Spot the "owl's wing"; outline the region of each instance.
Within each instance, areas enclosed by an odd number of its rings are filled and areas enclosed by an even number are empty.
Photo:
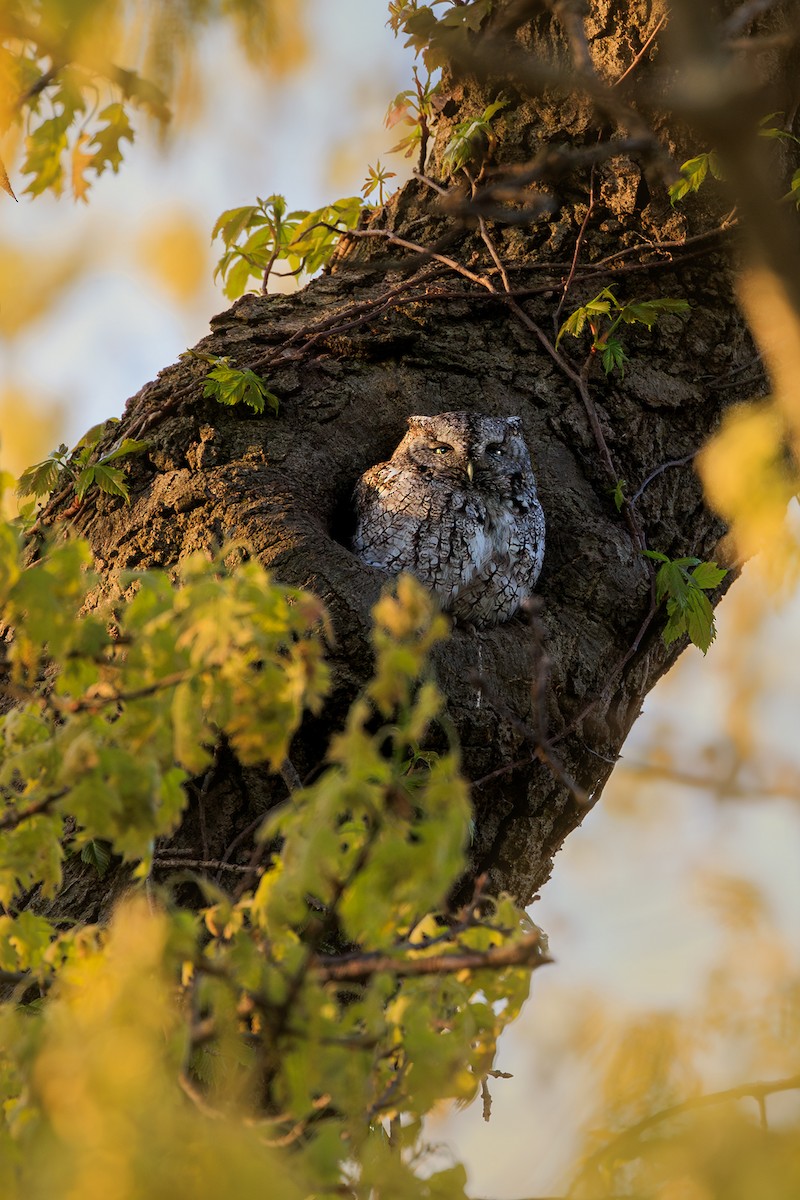
[[[410,473],[389,462],[374,465],[359,480],[354,493],[354,504],[358,521],[353,540],[353,550],[366,564],[393,572],[414,569],[414,548],[421,517],[417,482]]]

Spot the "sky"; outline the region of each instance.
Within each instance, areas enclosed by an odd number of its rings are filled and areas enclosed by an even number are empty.
[[[787,776],[797,776],[800,606],[795,595],[779,606],[768,594],[755,564],[719,609],[719,637],[705,658],[693,649],[649,697],[606,794],[557,857],[554,874],[530,914],[549,934],[554,964],[535,974],[532,1000],[501,1046],[499,1066],[515,1077],[493,1083],[493,1121],[483,1123],[479,1105],[431,1121],[432,1136],[469,1164],[471,1194],[498,1198],[545,1193],[562,1186],[577,1124],[591,1120],[599,1067],[591,1052],[581,1061],[564,1050],[589,999],[616,1019],[690,1009],[697,1004],[717,963],[730,959],[731,919],[725,908],[725,879],[744,880],[761,897],[762,913],[748,934],[752,945],[781,945],[799,970],[800,816],[796,799],[717,799],[705,789],[636,774],[637,764],[657,761],[667,748],[685,774],[713,774],[712,755],[732,754],[744,723],[758,769],[773,772],[785,761]],[[47,296],[47,270],[24,283],[37,294],[41,316],[0,345],[0,386],[26,398],[0,409],[0,443],[16,425],[35,424],[36,407],[59,414],[38,449],[44,454],[62,439],[72,445],[91,424],[121,413],[125,400],[207,332],[209,318],[228,304],[212,277],[211,229],[220,211],[280,191],[293,207],[311,208],[359,190],[368,165],[380,155],[400,175],[408,167],[386,154],[397,135],[381,124],[389,100],[410,82],[412,60],[386,27],[383,0],[318,0],[310,4],[311,56],[304,70],[274,84],[239,66],[233,88],[220,68],[234,54],[226,35],[215,32],[199,47],[203,77],[212,82],[206,106],[161,149],[155,131],[143,127],[118,176],[106,174],[93,190],[89,206],[45,197],[15,205],[0,195],[0,252],[19,245],[36,251],[43,265],[77,256],[91,268],[70,287]],[[183,232],[202,284],[188,303],[178,304],[158,269],[159,244],[154,228],[170,238]],[[720,1086],[741,1082],[749,1061],[741,1048],[729,1043],[707,1058],[708,1075]],[[17,286],[6,275],[0,313],[13,311]]]

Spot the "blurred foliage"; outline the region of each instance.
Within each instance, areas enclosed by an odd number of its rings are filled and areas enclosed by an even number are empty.
[[[315,597],[273,584],[260,566],[230,549],[213,564],[201,556],[185,560],[174,585],[159,572],[128,573],[118,581],[122,594],[100,601],[87,547],[76,539],[44,547],[35,563],[22,565],[20,529],[0,525],[0,602],[8,628],[6,690],[17,705],[1,719],[0,979],[16,987],[18,1002],[0,1006],[0,1169],[4,1196],[109,1194],[134,1199],[179,1193],[191,1181],[193,1196],[220,1197],[282,1178],[281,1196],[345,1188],[367,1198],[377,1185],[398,1194],[462,1197],[465,1175],[459,1166],[427,1174],[421,1117],[445,1097],[471,1100],[492,1065],[497,1037],[527,996],[531,966],[543,960],[537,932],[509,899],[476,898],[449,924],[439,914],[464,866],[470,808],[456,753],[420,753],[419,744],[441,712],[442,698],[425,674],[428,651],[448,630],[427,592],[407,576],[375,608],[376,675],[331,746],[322,776],[267,818],[259,835],[260,861],[234,894],[198,877],[205,902],[197,912],[180,906],[172,889],[152,886],[158,840],[173,831],[188,800],[183,784],[209,770],[214,745],[223,737],[241,761],[280,770],[304,709],[317,710],[328,685],[322,649],[327,617]],[[109,926],[67,928],[26,907],[23,895],[52,896],[60,886],[65,856],[81,854],[96,869],[130,862],[133,879],[147,880],[148,900],[134,889]]]
[[[594,1059],[591,1115],[584,1130],[583,1162],[572,1180],[570,1195],[579,1200],[596,1200],[611,1195],[722,1200],[747,1200],[758,1195],[787,1198],[797,1193],[800,1172],[800,968],[794,950],[784,942],[758,887],[739,877],[719,875],[710,868],[699,874],[695,904],[714,913],[721,927],[705,980],[699,980],[691,1005],[684,1010],[631,1016],[616,1014],[589,996],[579,1003],[574,1038],[582,1021],[591,1020],[590,1035]],[[738,957],[742,945],[747,945],[747,965]]]
[[[58,301],[66,288],[75,282],[86,263],[79,250],[72,246],[50,253],[32,249],[22,249],[8,241],[1,241],[0,246],[0,334],[5,338],[12,338],[50,310]]]
[[[7,387],[0,392],[0,461],[9,474],[0,490],[0,516],[10,517],[16,510],[14,498],[15,477],[19,477],[37,454],[41,453],[41,446],[55,443],[63,417],[62,411],[53,405],[49,407],[41,401],[16,388]]]
[[[116,172],[135,137],[139,115],[145,115],[164,127],[170,120],[172,103],[189,85],[198,30],[214,19],[231,22],[248,57],[278,72],[296,68],[306,52],[301,16],[297,0],[225,0],[176,0],[134,5],[118,0],[11,0],[0,10],[0,136],[16,128],[24,134],[22,174],[28,177],[25,193],[34,196],[49,190],[58,195],[68,186],[76,200],[86,201],[91,184],[107,170]],[[6,170],[13,175],[11,159],[1,175],[10,191]]]
[[[772,390],[770,398],[734,408],[726,414],[719,432],[711,439],[698,457],[698,466],[709,501],[729,521],[736,555],[744,559],[760,553],[774,585],[786,588],[796,582],[800,568],[800,545],[796,523],[786,521],[787,506],[800,489],[800,398],[796,384],[800,376],[800,323],[791,299],[777,276],[763,266],[743,273],[740,283],[740,298],[754,338],[769,373]]]
[[[205,234],[195,214],[185,209],[161,210],[142,232],[139,244],[140,261],[169,296],[178,304],[188,304],[198,293],[207,279],[209,258]]]

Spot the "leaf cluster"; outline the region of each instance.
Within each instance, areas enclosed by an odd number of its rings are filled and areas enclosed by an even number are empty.
[[[124,0],[28,0],[25,4],[13,2],[3,4],[0,16],[0,133],[15,125],[25,135],[22,173],[30,178],[25,192],[33,197],[49,191],[59,196],[67,186],[76,200],[87,201],[91,184],[107,170],[118,171],[128,144],[133,142],[135,118],[140,112],[164,128],[171,119],[169,98],[182,74],[189,74],[198,28],[210,20],[224,20],[233,26],[248,57],[278,65],[297,58],[302,45],[295,14],[283,14],[280,5],[256,5],[250,0],[169,0],[132,6]],[[0,161],[0,187],[14,196],[5,166]]]
[[[659,565],[656,574],[656,603],[665,601],[668,620],[662,634],[664,644],[668,646],[685,634],[705,654],[716,635],[713,607],[704,592],[714,590],[728,573],[727,569],[721,568],[714,562],[704,562],[692,556],[673,560],[660,552],[645,551],[646,556]]]
[[[414,87],[398,93],[390,103],[385,118],[385,125],[389,129],[402,124],[410,130],[390,149],[390,153],[403,152],[405,157],[410,157],[416,153],[423,159],[428,138],[434,129],[438,118],[438,111],[436,105],[439,92],[439,82],[433,83],[430,71],[424,83],[420,78],[418,70],[413,67]],[[421,160],[420,169],[425,165]]]
[[[383,206],[385,198],[385,188],[388,180],[396,177],[396,173],[385,168],[378,159],[375,166],[368,166],[367,175],[361,189],[361,195],[365,201],[377,191],[378,195],[378,205]]]
[[[415,54],[421,57],[427,69],[431,71],[444,66],[448,60],[442,45],[442,35],[452,35],[459,32],[474,34],[478,33],[494,7],[494,0],[435,0],[428,3],[421,3],[417,0],[392,0],[389,4],[389,25],[397,36],[402,33],[407,35],[405,46],[414,50]],[[445,9],[438,16],[435,9]]]
[[[95,26],[99,16],[96,5],[79,4],[67,23],[55,0],[39,0],[31,6],[37,13],[9,13],[0,29],[0,126],[17,125],[26,131],[21,172],[30,177],[25,192],[33,197],[49,191],[59,196],[68,185],[74,198],[86,202],[91,184],[109,169],[116,173],[123,159],[124,143],[134,142],[133,111],[138,108],[164,125],[171,117],[164,92],[134,69],[120,69],[113,64],[111,53],[99,49],[103,40]],[[88,38],[95,37],[95,51],[88,50]],[[111,18],[108,34],[115,28]]]
[[[587,324],[593,336],[591,352],[600,354],[603,368],[607,374],[616,369],[623,373],[627,355],[621,342],[614,334],[621,325],[643,324],[650,330],[664,314],[686,315],[691,309],[687,300],[664,297],[626,302],[619,301],[610,288],[605,287],[596,297],[574,311],[562,324],[556,339],[556,348],[565,334],[579,338]]]
[[[205,380],[203,394],[204,398],[214,398],[218,403],[231,407],[241,403],[258,413],[263,413],[266,404],[275,414],[279,411],[280,400],[269,388],[265,380],[248,368],[237,368],[232,365],[229,356],[218,356],[189,349],[182,357],[198,358],[208,363],[210,368]]]
[[[491,122],[498,113],[508,106],[509,101],[502,96],[485,108],[480,116],[468,119],[455,125],[451,139],[443,152],[442,163],[452,174],[470,165],[476,159],[492,152],[497,140],[492,128]]]
[[[304,708],[318,708],[328,683],[321,647],[326,615],[313,596],[273,584],[258,564],[188,559],[174,583],[158,571],[125,576],[127,594],[80,618],[93,579],[88,548],[76,540],[52,546],[31,567],[21,567],[19,533],[0,525],[0,603],[9,628],[8,687],[19,705],[1,718],[0,823],[4,833],[0,864],[0,970],[53,991],[36,1007],[0,1004],[0,1181],[11,1200],[40,1191],[45,1167],[50,1194],[84,1193],[97,1156],[124,1164],[125,1197],[169,1192],[169,1181],[195,1169],[209,1114],[216,1114],[214,1152],[226,1164],[224,1183],[213,1164],[192,1189],[202,1199],[230,1195],[231,1179],[245,1179],[245,1195],[278,1176],[288,1197],[342,1188],[365,1200],[379,1184],[401,1194],[463,1198],[463,1168],[425,1169],[421,1119],[444,1097],[471,1099],[492,1065],[498,1036],[527,996],[531,967],[544,960],[535,930],[510,900],[479,897],[446,922],[442,905],[464,865],[471,807],[455,749],[421,750],[428,728],[442,719],[442,697],[426,675],[427,654],[449,627],[421,586],[407,576],[375,607],[375,676],[332,744],[322,776],[267,818],[259,835],[262,865],[235,895],[198,877],[205,900],[199,912],[183,909],[168,886],[155,905],[129,901],[107,929],[60,929],[19,902],[23,889],[57,890],[64,854],[76,851],[100,872],[116,857],[136,864],[139,878],[151,872],[155,845],[176,826],[186,802],[185,781],[208,768],[212,746],[223,736],[241,761],[279,770]],[[403,1116],[390,1140],[383,1122]]]
[[[147,448],[146,442],[125,438],[110,451],[91,461],[97,446],[109,427],[117,423],[116,418],[91,428],[70,452],[63,443],[44,460],[26,469],[19,479],[17,490],[18,496],[39,499],[50,494],[58,482],[67,482],[74,487],[76,497],[80,502],[93,486],[105,493],[120,496],[129,504],[129,490],[122,469],[111,465],[128,456],[141,452]]]
[[[257,198],[256,204],[227,210],[220,215],[212,231],[212,240],[219,237],[225,248],[215,268],[214,277],[222,280],[225,294],[233,300],[243,294],[251,280],[257,280],[263,292],[277,262],[286,263],[288,271],[274,271],[280,275],[312,275],[328,262],[342,233],[356,226],[363,206],[360,197],[344,198],[314,211],[302,210],[288,211],[285,197],[275,194],[265,199]]]
[[[0,545],[0,597],[4,621],[11,632],[6,667],[10,689],[20,704],[0,720],[4,751],[0,775],[0,828],[6,828],[0,860],[0,901],[8,905],[19,888],[38,883],[50,895],[60,884],[64,821],[70,816],[78,825],[72,843],[77,850],[93,841],[107,841],[112,852],[129,861],[149,862],[154,840],[173,829],[186,803],[182,782],[207,767],[212,746],[224,735],[242,762],[267,761],[278,766],[305,707],[318,708],[328,680],[319,636],[325,619],[320,603],[307,595],[274,586],[257,563],[244,563],[233,574],[201,557],[183,563],[176,588],[163,573],[128,575],[123,583],[136,594],[127,602],[110,603],[81,619],[78,614],[96,580],[88,569],[91,557],[85,544],[75,540],[54,546],[24,571],[19,562],[18,534],[4,525]]]

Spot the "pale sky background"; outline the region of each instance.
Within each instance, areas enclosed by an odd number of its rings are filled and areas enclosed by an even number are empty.
[[[599,1046],[580,1060],[564,1048],[588,996],[616,1018],[695,1005],[714,964],[733,959],[731,925],[724,920],[714,875],[750,880],[764,908],[739,957],[743,977],[753,972],[754,948],[781,943],[796,972],[800,969],[800,807],[796,801],[758,798],[717,801],[704,790],[628,775],[624,764],[651,760],[667,745],[681,770],[695,776],[714,774],[703,758],[708,746],[731,750],[729,709],[743,678],[753,685],[753,760],[757,774],[785,760],[790,785],[800,791],[798,678],[800,611],[796,597],[776,611],[752,567],[719,611],[719,638],[705,659],[694,649],[649,698],[606,795],[557,858],[554,875],[531,914],[549,935],[555,964],[537,973],[526,1012],[502,1044],[499,1066],[516,1078],[493,1083],[494,1109],[490,1125],[483,1124],[478,1104],[453,1117],[432,1122],[431,1135],[469,1164],[471,1194],[498,1198],[551,1194],[563,1187],[573,1130],[592,1113]],[[314,47],[307,68],[272,88],[238,65],[233,87],[219,66],[232,56],[228,37],[215,30],[201,46],[204,75],[214,82],[206,110],[174,135],[167,153],[161,153],[154,130],[143,127],[118,176],[105,175],[92,192],[89,207],[47,197],[15,205],[0,195],[0,247],[27,245],[49,258],[75,251],[95,265],[18,336],[0,347],[0,384],[30,397],[19,411],[0,410],[0,438],[34,421],[32,402],[61,409],[59,429],[37,448],[42,456],[61,438],[71,444],[93,423],[121,412],[125,400],[207,331],[208,319],[228,305],[210,278],[215,254],[202,265],[207,283],[188,307],[179,308],[144,263],[142,246],[155,220],[193,222],[206,240],[220,211],[275,192],[285,193],[291,207],[311,208],[359,190],[367,167],[378,157],[401,174],[405,160],[385,154],[398,136],[381,125],[388,101],[411,81],[411,58],[386,28],[384,0],[316,0],[310,7]],[[750,1079],[748,1050],[729,1041],[705,1055],[709,1086],[730,1086]],[[748,629],[751,612],[768,615]]]

